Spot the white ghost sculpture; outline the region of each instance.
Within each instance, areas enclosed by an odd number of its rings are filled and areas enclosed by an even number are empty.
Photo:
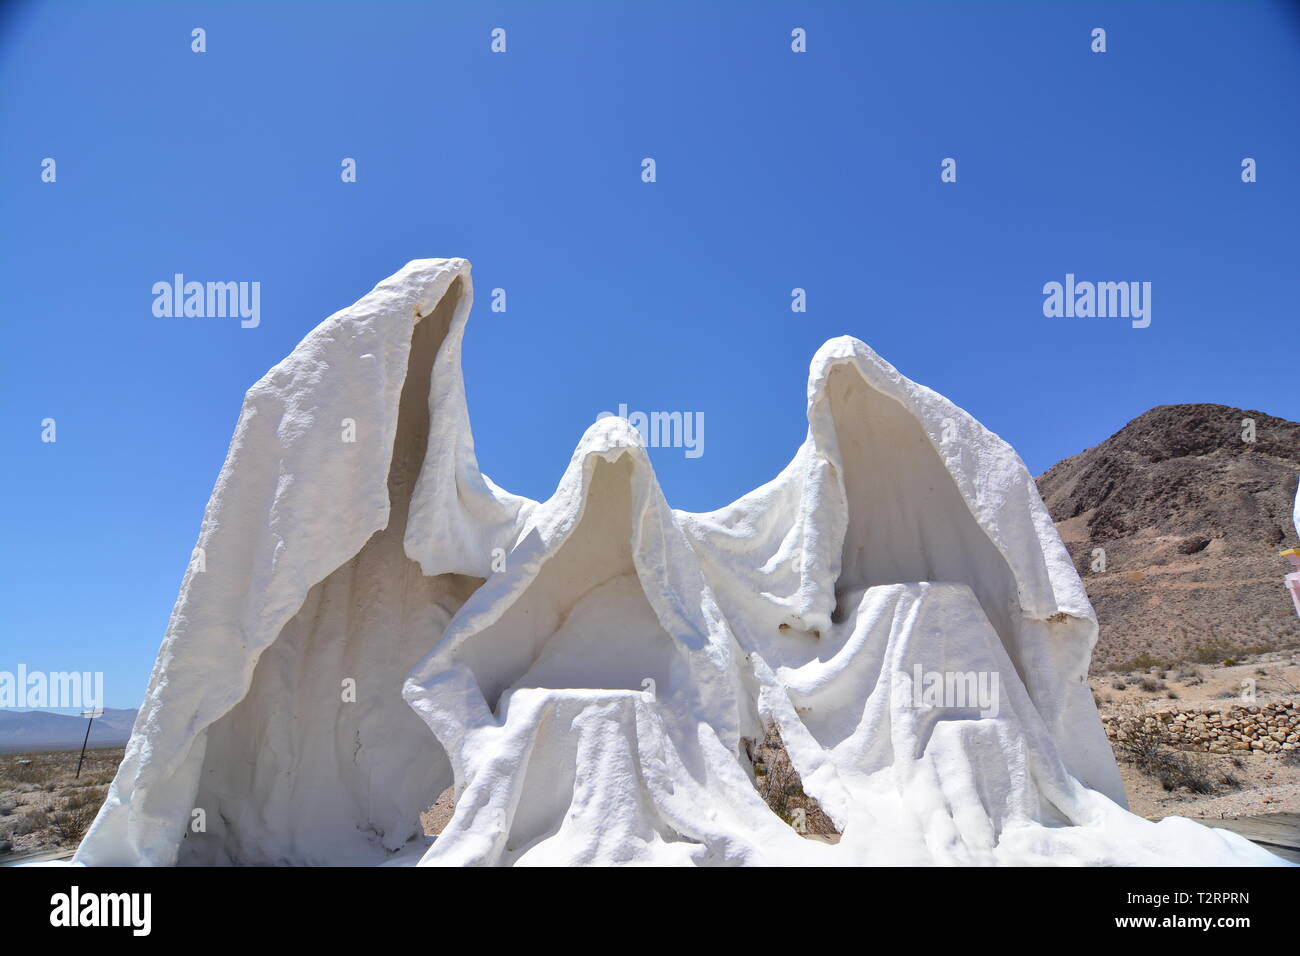
[[[186,575],[124,762],[74,861],[85,864],[1239,864],[1283,862],[1236,835],[1175,818],[1153,823],[1131,815],[1085,677],[1098,626],[1091,605],[1028,473],[1012,449],[943,397],[906,379],[860,341],[830,340],[813,359],[808,390],[808,436],[788,467],[769,483],[710,515],[674,512],[663,498],[640,435],[624,419],[604,418],[586,430],[552,498],[539,503],[502,491],[476,465],[459,355],[472,300],[468,261],[417,260],[323,323],[250,390],[199,534],[204,560]],[[805,787],[843,833],[838,845],[806,839],[776,816],[758,795],[745,747],[775,724]],[[424,839],[418,815],[454,783],[456,811],[440,837]]]

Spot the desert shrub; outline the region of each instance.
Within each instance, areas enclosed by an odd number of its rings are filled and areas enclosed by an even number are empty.
[[[63,809],[68,810],[74,810],[87,806],[91,806],[96,809],[102,804],[104,797],[104,790],[99,787],[83,787],[72,791],[64,800]]]
[[[50,822],[49,815],[45,810],[38,808],[30,808],[22,814],[12,832],[16,835],[25,835],[48,827]]]
[[[1214,774],[1211,767],[1207,766],[1207,759],[1200,755],[1183,753],[1170,750],[1155,768],[1154,774],[1165,790],[1172,792],[1183,788],[1195,794],[1211,794],[1215,792]]]
[[[1165,666],[1164,662],[1160,659],[1146,652],[1143,652],[1133,658],[1124,665],[1117,669],[1127,671],[1145,671],[1155,668],[1161,668]]]
[[[17,783],[35,785],[43,788],[57,772],[57,768],[50,762],[40,757],[30,758],[12,758],[4,769],[4,776]]]
[[[79,843],[96,816],[99,808],[98,803],[81,803],[69,809],[65,804],[65,809],[55,812],[50,818],[50,822],[62,843],[69,844]]]
[[[1166,791],[1185,789],[1198,794],[1214,793],[1216,779],[1212,766],[1203,755],[1185,753],[1173,749],[1167,742],[1165,731],[1158,721],[1148,723],[1141,711],[1128,711],[1117,723],[1118,732],[1114,747],[1118,756],[1129,761],[1140,771],[1157,780]]]
[[[1196,664],[1216,664],[1224,659],[1224,651],[1221,644],[1203,644],[1195,646],[1190,654],[1190,659]]]
[[[826,835],[839,833],[833,823],[820,807],[817,801],[804,792],[799,774],[792,765],[777,728],[773,725],[767,732],[763,741],[753,749],[753,762],[756,786],[760,795],[776,815],[793,826],[797,811],[802,809],[807,833]]]

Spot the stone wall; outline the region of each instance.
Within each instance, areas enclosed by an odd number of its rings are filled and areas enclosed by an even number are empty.
[[[1108,736],[1112,741],[1136,721],[1141,721],[1146,730],[1160,730],[1166,743],[1175,749],[1223,754],[1252,751],[1279,756],[1300,749],[1300,701],[1284,700],[1275,702],[1255,704],[1225,702],[1223,709],[1176,709],[1134,714],[1104,715],[1102,719]]]

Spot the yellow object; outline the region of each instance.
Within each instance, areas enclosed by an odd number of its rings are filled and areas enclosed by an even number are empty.
[[[1293,548],[1280,552],[1280,556],[1285,558],[1294,557],[1300,557],[1300,549]]]

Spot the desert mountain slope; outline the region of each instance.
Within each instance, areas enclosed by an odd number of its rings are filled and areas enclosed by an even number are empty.
[[[1286,567],[1277,552],[1297,544],[1292,514],[1300,468],[1300,424],[1261,413],[1208,403],[1154,407],[1101,443],[1057,464],[1037,479],[1040,492],[1085,583],[1102,625],[1093,665],[1095,671],[1121,666],[1145,654],[1162,662],[1214,658],[1300,643],[1300,624],[1281,580]],[[1243,423],[1246,419],[1254,420],[1254,442]]]
[[[23,751],[77,749],[81,747],[86,736],[87,724],[86,718],[71,714],[36,711],[0,710],[0,753]],[[102,716],[96,719],[90,729],[89,747],[101,747],[125,744],[129,738],[136,715],[136,710],[106,708]]]

